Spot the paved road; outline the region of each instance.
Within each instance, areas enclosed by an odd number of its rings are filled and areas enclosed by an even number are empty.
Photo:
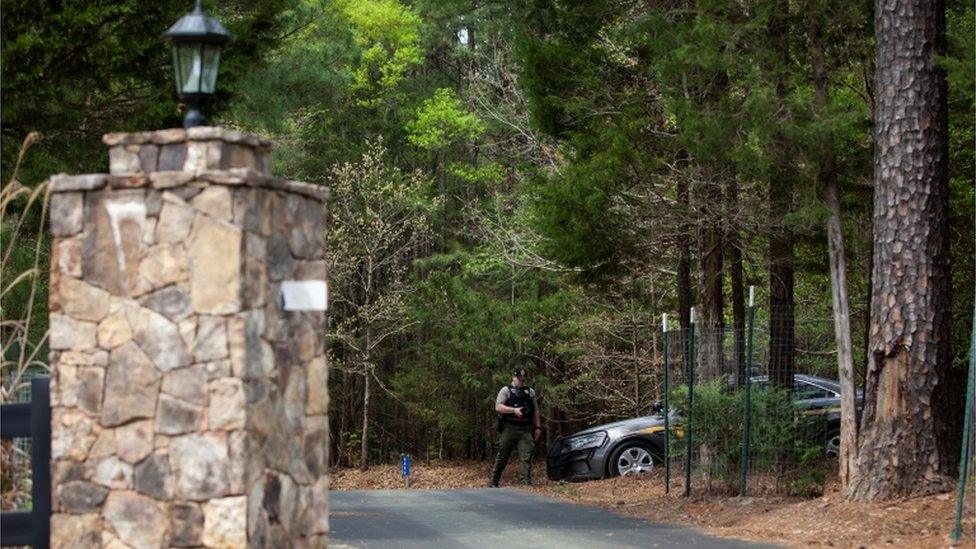
[[[533,549],[579,547],[590,549],[616,547],[680,547],[725,548],[759,547],[751,543],[710,537],[694,529],[644,521],[617,515],[605,510],[560,501],[517,490],[499,489],[336,491],[330,492],[330,548],[390,548],[495,547],[504,548],[529,547]]]

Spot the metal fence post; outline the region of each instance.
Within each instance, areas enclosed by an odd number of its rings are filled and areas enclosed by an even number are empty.
[[[32,459],[32,523],[33,547],[38,549],[49,547],[50,541],[51,491],[51,425],[50,380],[49,376],[39,376],[31,379],[31,437]]]
[[[974,321],[971,339],[969,367],[967,378],[967,393],[960,464],[954,525],[951,535],[951,542],[957,542],[961,533],[961,520],[966,488],[966,484],[969,472],[969,466],[973,456],[969,453],[972,439],[973,392],[976,385],[973,380],[976,375],[976,306],[974,306]]]
[[[684,427],[684,432],[686,440],[685,473],[685,484],[684,497],[690,496],[691,490],[692,438],[693,404],[695,349],[695,309],[691,307],[690,321],[687,347],[688,351],[687,356],[687,382],[688,390],[687,409],[685,414]]]
[[[3,511],[0,515],[0,530],[2,534],[0,546],[29,545],[36,548],[46,549],[50,542],[51,490],[50,462],[51,450],[51,417],[49,387],[49,377],[37,376],[30,380],[31,401],[27,402],[4,404],[0,408],[0,437],[7,439],[29,437],[31,442],[32,508],[28,511]]]
[[[751,395],[751,386],[753,351],[753,334],[755,310],[754,303],[754,286],[749,287],[749,304],[747,334],[747,341],[746,360],[744,380],[743,429],[742,449],[740,460],[740,481],[739,492],[740,496],[744,496],[746,492],[748,469],[749,441],[750,437]]]
[[[662,317],[664,359],[663,363],[664,375],[664,449],[665,485],[665,494],[670,494],[670,427],[669,418],[670,406],[669,393],[670,389],[669,384],[669,334],[667,322],[667,315],[665,312]]]

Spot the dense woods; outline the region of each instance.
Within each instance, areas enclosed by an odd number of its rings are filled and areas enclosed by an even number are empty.
[[[871,455],[886,431],[907,427],[883,407],[907,403],[914,417],[938,403],[921,430],[915,422],[905,454],[940,456],[928,469],[891,468],[892,476],[950,474],[959,439],[974,295],[973,6],[961,1],[900,3],[827,0],[675,1],[243,0],[206,4],[239,38],[226,54],[210,120],[275,139],[275,172],[333,188],[329,209],[332,464],[365,467],[410,452],[422,459],[488,458],[495,438],[492,401],[514,366],[531,363],[547,440],[605,420],[646,414],[662,395],[660,313],[672,313],[686,331],[694,306],[701,335],[701,375],[706,380],[731,371],[742,384],[746,288],[755,285],[762,347],[758,368],[787,389],[800,371],[838,378],[838,369],[868,395],[862,428],[845,430],[845,447],[862,449],[842,466],[863,499],[916,489],[859,485],[856,467],[875,469],[887,457]],[[189,3],[132,1],[65,7],[46,2],[4,2],[2,45],[2,176],[9,181],[20,144],[32,130],[42,135],[25,158],[17,179],[31,186],[53,173],[105,171],[101,133],[179,125],[166,49],[157,38]],[[913,393],[897,375],[925,378],[927,393]],[[918,101],[898,92],[915,70]],[[15,318],[23,304],[5,293],[4,314]],[[926,34],[902,37],[913,28],[924,14]],[[3,219],[4,247],[18,246],[7,241],[12,220]],[[885,401],[897,384],[903,401]],[[5,289],[17,270],[2,273]]]

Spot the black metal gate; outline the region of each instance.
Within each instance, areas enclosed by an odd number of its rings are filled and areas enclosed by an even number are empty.
[[[36,548],[49,548],[51,504],[50,460],[51,456],[51,418],[49,380],[48,376],[38,376],[31,379],[31,402],[0,405],[0,437],[7,439],[20,438],[31,438],[32,506],[31,511],[8,511],[0,513],[0,545],[31,545]]]

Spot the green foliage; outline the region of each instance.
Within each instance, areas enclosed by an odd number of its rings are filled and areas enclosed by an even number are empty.
[[[2,52],[2,94],[4,98],[2,145],[2,177],[8,179],[21,141],[34,130],[44,137],[21,167],[23,180],[42,180],[55,172],[81,173],[103,171],[106,154],[99,137],[108,131],[132,131],[179,126],[181,120],[172,77],[169,48],[159,39],[162,32],[192,7],[191,2],[171,0],[149,2],[127,0],[83,2],[17,1],[4,2],[0,48]],[[272,15],[285,7],[285,0],[243,0],[221,4],[215,15],[232,15],[223,19],[237,39],[223,55],[218,87],[221,92],[258,62],[267,47],[273,46],[276,29]],[[228,98],[221,94],[207,111],[212,113]]]
[[[473,183],[481,182],[491,184],[496,184],[501,182],[505,176],[502,166],[495,164],[490,164],[478,167],[472,167],[463,163],[452,163],[447,168],[447,172],[462,182]]]
[[[627,220],[613,214],[614,197],[625,182],[622,178],[626,161],[612,151],[598,153],[588,158],[566,166],[562,172],[548,177],[540,176],[535,203],[535,229],[547,236],[544,253],[562,263],[584,268],[587,278],[597,278],[607,274],[619,273],[620,265],[634,250],[634,244],[624,230]]]
[[[30,131],[40,131],[46,139],[24,163],[22,177],[26,180],[39,180],[59,171],[93,171],[104,164],[104,150],[97,141],[103,131],[157,127],[164,120],[177,121],[176,103],[166,47],[159,40],[161,22],[177,20],[182,2],[91,2],[66,4],[28,1],[24,2],[5,2],[0,46],[2,50],[3,138],[3,178],[7,179],[20,143]],[[159,108],[165,97],[170,110]]]
[[[972,304],[976,299],[976,218],[976,192],[974,168],[976,161],[974,146],[976,142],[976,121],[973,116],[976,105],[976,53],[973,48],[973,36],[976,31],[976,12],[971,4],[962,2],[950,2],[947,7],[947,25],[948,53],[940,62],[947,70],[949,118],[950,248],[952,311],[952,336],[953,366],[965,372],[972,322]]]
[[[376,105],[398,89],[407,72],[421,61],[422,55],[419,43],[420,18],[409,8],[396,0],[346,0],[336,3],[351,23],[352,34],[360,52],[360,61],[353,71],[353,90],[358,94],[360,105]]]
[[[765,476],[773,475],[792,492],[805,494],[822,489],[826,475],[824,471],[811,466],[822,453],[821,441],[825,428],[818,416],[806,416],[795,405],[790,391],[762,384],[753,386],[750,392],[749,469],[751,475]],[[693,443],[699,452],[697,470],[703,474],[708,488],[730,493],[738,491],[744,428],[743,411],[745,399],[745,390],[730,390],[725,379],[716,380],[696,386],[689,422],[685,404],[688,398],[688,386],[681,386],[673,388],[670,399],[681,410],[684,417],[677,428],[690,431]],[[671,454],[674,459],[683,459],[686,442],[682,437],[673,436]]]
[[[474,140],[485,131],[484,125],[477,116],[464,108],[453,90],[445,87],[437,90],[432,98],[424,101],[416,113],[416,118],[407,124],[407,140],[415,146],[428,151],[442,149],[460,140],[467,141]]]
[[[224,115],[226,122],[257,133],[269,134],[279,143],[273,155],[275,168],[281,175],[324,184],[330,167],[337,163],[355,161],[365,152],[367,143],[379,136],[399,159],[404,138],[403,120],[411,116],[419,98],[408,92],[411,74],[423,57],[419,34],[420,19],[411,9],[394,0],[327,2],[316,0],[298,0],[294,8],[277,15],[278,24],[285,32],[265,63],[250,72],[235,87],[236,99]]]
[[[691,243],[692,281],[701,277],[700,225],[711,217],[739,235],[746,284],[767,281],[770,213],[777,213],[795,233],[797,319],[798,367],[828,375],[833,371],[832,334],[824,225],[826,213],[816,182],[823,145],[830,141],[840,183],[856,349],[860,352],[868,299],[873,153],[871,134],[873,20],[865,4],[825,0],[800,4],[705,2],[654,6],[630,0],[471,3],[460,0],[237,0],[208,6],[238,37],[223,57],[217,95],[207,109],[212,121],[274,138],[274,169],[281,176],[332,185],[331,262],[334,450],[343,463],[356,463],[364,376],[375,380],[368,441],[375,459],[421,449],[454,457],[481,457],[491,438],[493,397],[514,363],[533,362],[546,418],[560,435],[596,421],[640,413],[660,391],[660,347],[654,336],[659,313],[674,310],[677,244]],[[101,133],[180,125],[167,50],[158,35],[190,7],[188,1],[55,3],[9,0],[2,21],[2,173],[8,180],[20,142],[34,129],[45,135],[22,166],[19,180],[39,182],[52,173],[105,171]],[[963,357],[973,301],[973,7],[957,1],[948,3],[949,48],[942,62],[949,76],[953,348]],[[729,471],[710,473],[721,482],[738,474],[734,432],[741,427],[739,395],[712,384],[703,387],[700,440],[708,440],[714,468],[727,456]],[[45,272],[49,255],[38,216],[20,200],[11,202],[0,229],[0,240],[16,267],[3,272],[4,286],[36,260]],[[805,449],[787,442],[799,428],[783,402],[758,394],[753,416],[774,418],[754,430],[759,465],[771,470],[787,457],[806,464]],[[811,22],[822,22],[830,96],[824,109],[816,108],[809,43]],[[788,172],[794,193],[786,212],[771,212],[766,197],[776,170]],[[25,285],[13,285],[4,301],[4,318],[19,316],[30,299]],[[783,10],[792,10],[782,43],[769,31]],[[45,312],[45,281],[36,278],[35,315]],[[759,325],[768,324],[767,289],[759,287]],[[364,288],[370,257],[379,260],[375,286]],[[793,491],[820,482],[790,473]],[[12,237],[18,218],[34,233]],[[689,189],[689,204],[678,202],[679,182]],[[44,336],[45,325],[30,328],[35,344]],[[740,195],[734,204],[725,193],[733,181]]]

